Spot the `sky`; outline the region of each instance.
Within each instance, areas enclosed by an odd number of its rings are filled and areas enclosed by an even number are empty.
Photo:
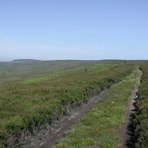
[[[109,59],[128,59],[132,60],[137,59],[148,59],[148,0],[0,0],[0,61],[4,61],[16,59],[29,59],[27,58],[45,60],[70,59],[92,60]]]

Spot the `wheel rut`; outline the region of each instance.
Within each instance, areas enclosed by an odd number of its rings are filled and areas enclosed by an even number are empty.
[[[91,97],[88,101],[87,104],[82,104],[81,107],[80,107],[72,112],[69,116],[64,117],[55,124],[49,129],[46,132],[39,134],[41,136],[37,137],[33,137],[33,138],[35,142],[32,141],[31,144],[25,145],[24,148],[49,148],[53,146],[57,140],[61,139],[64,135],[65,134],[71,130],[72,125],[74,125],[79,119],[85,115],[86,111],[87,111],[91,108],[97,103],[111,91],[114,86],[113,84],[110,89],[107,89],[101,92],[99,95]]]
[[[125,117],[125,121],[124,123],[119,130],[119,146],[118,144],[117,148],[129,148],[129,145],[128,145],[130,138],[131,140],[132,134],[130,129],[130,125],[132,124],[132,117],[136,112],[135,106],[134,105],[136,101],[138,89],[138,86],[135,86],[133,90],[132,89],[131,94],[128,100],[128,107],[126,111]]]

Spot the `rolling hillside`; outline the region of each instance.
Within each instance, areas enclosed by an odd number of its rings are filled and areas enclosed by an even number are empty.
[[[69,72],[67,71],[77,70],[84,66],[86,66],[86,67],[91,64],[95,64],[99,62],[97,61],[82,61],[68,60],[50,61],[26,60],[16,60],[12,62],[0,62],[0,81],[13,80],[17,80],[30,78],[34,78],[44,76],[46,76],[63,72]]]

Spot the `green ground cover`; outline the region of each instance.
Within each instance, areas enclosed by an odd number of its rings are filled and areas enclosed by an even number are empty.
[[[148,62],[141,65],[141,69],[143,73],[142,79],[141,80],[141,84],[139,88],[138,95],[138,99],[136,103],[137,113],[133,120],[134,126],[135,137],[134,137],[135,142],[134,146],[137,148],[148,148]]]
[[[87,66],[99,63],[99,61],[88,61],[70,60],[59,60],[55,61],[31,61],[25,62],[27,61],[21,62],[0,62],[0,81],[13,80],[29,79],[34,78],[48,76],[57,74],[70,71],[77,70],[80,68],[84,68],[84,66],[88,67]]]
[[[24,80],[22,83],[27,84],[31,83],[35,83],[48,80],[52,79],[57,78],[64,75],[65,74],[56,74],[54,75],[48,76],[36,78]]]
[[[58,74],[56,74],[48,76],[41,77],[29,79],[24,80],[22,83],[27,84],[31,83],[35,83],[48,80],[60,77],[64,75],[71,74],[73,74],[75,72],[82,72],[82,71],[84,72],[85,70],[90,73],[91,72],[97,71],[96,72],[100,71],[98,72],[108,70],[117,65],[118,64],[108,64],[96,63],[98,64],[93,64],[87,65],[83,66],[85,65],[78,65],[80,66],[70,68],[70,70],[63,71],[63,73],[61,72]]]
[[[64,138],[57,142],[55,146],[52,147],[55,148],[87,148],[85,147],[94,148],[113,148],[117,147],[118,139],[119,138],[118,131],[119,127],[123,124],[125,115],[125,113],[127,106],[127,101],[131,93],[132,88],[133,89],[134,85],[138,85],[140,81],[141,71],[137,68],[136,68],[131,75],[127,77],[113,88],[109,94],[104,98],[94,107],[88,111],[84,117],[80,119],[78,123],[73,126],[71,131],[67,134],[66,133],[65,138]]]
[[[0,86],[0,133],[1,145],[6,146],[9,142],[12,137],[20,136],[22,132],[28,130],[32,133],[36,129],[42,125],[50,124],[57,118],[62,114],[66,114],[65,106],[72,104],[81,100],[85,100],[90,94],[90,90],[95,89],[99,92],[108,87],[114,83],[118,82],[122,79],[132,71],[134,66],[133,64],[120,64],[115,66],[114,66],[107,70],[99,71],[99,67],[93,69],[86,72],[84,70],[78,71],[52,79],[36,83],[22,84],[23,83],[13,81],[9,82],[1,83]]]

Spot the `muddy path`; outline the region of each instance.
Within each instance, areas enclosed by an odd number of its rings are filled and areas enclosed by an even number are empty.
[[[132,136],[131,129],[129,127],[131,126],[132,122],[132,116],[136,113],[136,109],[134,105],[136,101],[137,96],[136,94],[138,91],[138,86],[135,86],[133,90],[132,89],[131,94],[128,100],[128,107],[126,111],[125,117],[125,121],[124,123],[119,130],[119,146],[116,147],[119,148],[127,148],[131,147],[129,145],[129,140],[130,140]]]
[[[58,124],[56,124],[46,131],[46,132],[39,134],[39,137],[34,137],[35,141],[34,139],[34,143],[32,139],[32,141],[31,144],[25,145],[24,148],[49,148],[53,145],[54,145],[56,141],[62,138],[64,134],[70,130],[73,124],[74,124],[82,117],[83,117],[87,110],[89,110],[91,108],[99,101],[108,94],[110,90],[114,87],[114,84],[111,88],[103,91],[98,95],[93,97],[88,100],[87,104],[83,104],[77,109],[73,110],[69,116],[63,118],[56,123]]]

